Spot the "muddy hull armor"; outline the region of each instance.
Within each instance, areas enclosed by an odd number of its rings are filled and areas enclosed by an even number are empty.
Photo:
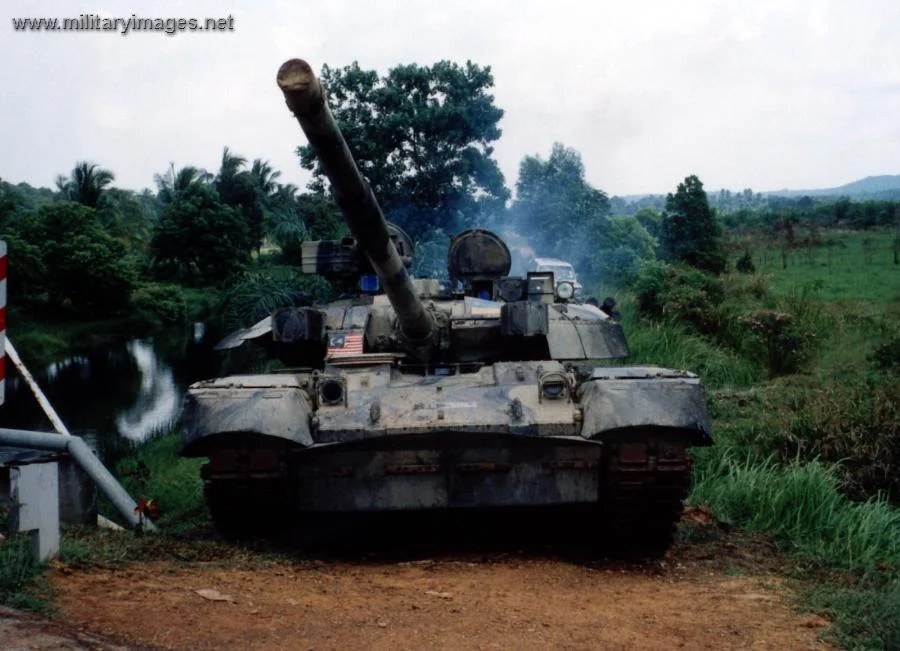
[[[332,277],[374,272],[380,281],[380,290],[318,306],[280,310],[250,329],[233,334],[219,346],[229,348],[250,340],[265,343],[278,357],[310,370],[217,378],[192,385],[185,400],[183,454],[210,458],[203,470],[208,503],[217,526],[225,533],[260,533],[307,515],[450,509],[582,506],[597,512],[609,537],[638,540],[649,548],[666,548],[690,481],[689,447],[711,444],[704,393],[696,375],[653,367],[601,366],[603,361],[629,354],[621,326],[600,308],[557,297],[552,274],[531,273],[525,278],[509,277],[510,260],[508,248],[495,234],[476,228],[454,237],[449,248],[449,283],[412,279],[406,271],[412,244],[402,231],[386,223],[368,185],[359,174],[329,110],[323,90],[306,63],[294,59],[283,66],[277,77],[288,103],[320,159],[353,236],[344,242],[304,244],[304,269]]]

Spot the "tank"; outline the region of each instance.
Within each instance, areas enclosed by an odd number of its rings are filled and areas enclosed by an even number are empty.
[[[202,470],[207,502],[218,530],[229,535],[258,534],[315,520],[316,515],[446,510],[551,510],[575,508],[592,519],[588,534],[602,543],[638,543],[643,550],[662,551],[669,545],[690,480],[689,447],[711,444],[705,396],[698,377],[688,372],[647,366],[622,366],[611,362],[629,355],[625,336],[612,311],[579,301],[570,288],[560,292],[551,272],[529,272],[526,277],[510,277],[510,252],[500,237],[485,229],[470,229],[452,238],[448,256],[448,281],[412,278],[407,269],[414,251],[407,235],[387,222],[368,184],[361,176],[329,108],[325,92],[306,62],[294,58],[281,66],[276,77],[286,101],[318,157],[351,233],[345,240],[302,243],[302,269],[359,288],[328,304],[280,309],[252,327],[229,335],[218,347],[227,349],[253,340],[292,368],[272,373],[222,377],[195,383],[187,392],[183,414],[184,456],[209,458]]]

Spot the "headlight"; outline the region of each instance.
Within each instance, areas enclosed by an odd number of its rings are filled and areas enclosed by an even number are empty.
[[[571,299],[574,295],[574,285],[569,282],[561,282],[557,284],[557,296],[559,299],[566,300]]]
[[[549,372],[541,375],[539,379],[541,397],[552,400],[568,399],[569,387],[568,379],[565,374],[558,372]]]

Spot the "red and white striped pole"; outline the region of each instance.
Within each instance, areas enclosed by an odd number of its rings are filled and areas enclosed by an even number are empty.
[[[5,389],[6,333],[7,266],[7,247],[5,242],[0,241],[0,405],[4,403]]]

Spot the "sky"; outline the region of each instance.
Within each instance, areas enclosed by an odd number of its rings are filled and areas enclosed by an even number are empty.
[[[115,172],[118,188],[154,188],[153,175],[188,164],[216,172],[224,146],[249,159],[262,158],[282,172],[281,181],[304,187],[310,178],[293,152],[304,140],[274,81],[279,64],[292,57],[306,58],[315,70],[352,64],[384,73],[396,64],[470,60],[493,69],[495,104],[505,111],[494,153],[511,190],[525,155],[548,156],[555,141],[581,152],[588,182],[612,195],[670,192],[686,175],[697,174],[708,189],[811,189],[837,186],[869,175],[900,174],[900,4],[894,0],[756,0],[752,2],[647,0],[576,2],[561,0],[280,0],[193,2],[96,0],[90,7],[61,1],[4,0],[0,15],[0,179],[52,187],[58,174],[68,174],[76,161],[89,160]],[[108,18],[234,18],[231,32],[26,32],[13,30],[12,18],[77,18],[82,12]]]

